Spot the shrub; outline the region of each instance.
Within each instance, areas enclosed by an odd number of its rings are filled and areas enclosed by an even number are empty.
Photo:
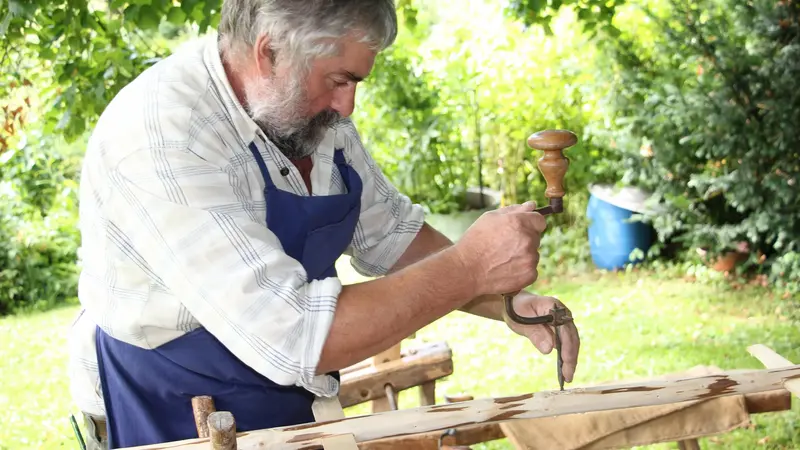
[[[668,0],[662,4],[640,4],[618,37],[607,41],[604,51],[610,55],[610,94],[608,98],[610,132],[596,132],[595,140],[605,139],[608,146],[617,149],[623,161],[619,168],[622,183],[647,188],[665,207],[665,213],[646,218],[656,226],[662,243],[678,243],[684,250],[705,249],[710,257],[747,248],[751,265],[762,263],[762,270],[777,279],[797,279],[797,253],[800,249],[800,198],[797,194],[800,177],[800,54],[800,4],[795,0],[754,0],[746,3],[734,0]]]
[[[80,238],[77,226],[77,158],[68,154],[61,155],[44,142],[37,145],[28,145],[17,151],[9,150],[0,155],[0,315],[29,310],[44,308],[74,300],[77,294],[77,252]]]

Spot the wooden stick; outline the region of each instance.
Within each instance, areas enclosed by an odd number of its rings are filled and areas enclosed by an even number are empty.
[[[239,449],[295,450],[319,447],[324,438],[345,434],[353,434],[357,442],[362,442],[397,436],[431,432],[475,424],[485,424],[596,411],[625,409],[636,407],[667,404],[741,394],[771,391],[780,388],[786,380],[800,379],[800,365],[786,368],[729,372],[711,375],[569,389],[565,391],[548,391],[509,397],[479,399],[456,404],[436,405],[347,418],[342,420],[308,424],[242,433],[239,437]],[[173,449],[190,450],[205,450],[204,440],[197,439],[142,447],[137,450]]]
[[[425,406],[434,405],[436,402],[436,381],[431,381],[423,383],[419,386],[419,401],[421,406]]]
[[[373,413],[388,411],[396,408],[398,397],[394,390],[395,389],[385,389],[386,384],[384,381],[383,385],[386,395],[376,398],[372,402],[371,408]],[[390,348],[374,356],[372,360],[372,366],[375,367],[392,361],[399,360],[401,356],[401,343],[398,343]],[[393,398],[389,398],[388,395],[392,395]]]
[[[208,416],[212,413],[216,411],[213,399],[209,396],[197,396],[192,398],[192,408],[198,434],[198,437],[203,438],[209,437],[208,420]]]
[[[210,436],[211,448],[214,450],[237,450],[236,424],[233,415],[229,412],[224,411],[220,412],[214,412],[209,415],[208,420],[208,424]]]
[[[748,347],[748,352],[762,363],[766,367],[770,369],[776,369],[794,366],[791,362],[780,355],[770,348],[762,344],[758,344]],[[800,398],[800,379],[789,379],[784,384],[784,388],[791,392]]]

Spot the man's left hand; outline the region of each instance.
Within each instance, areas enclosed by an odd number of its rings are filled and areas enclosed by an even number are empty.
[[[533,325],[526,325],[517,323],[510,319],[503,308],[503,319],[512,331],[528,338],[541,353],[548,354],[552,351],[555,345],[555,329],[551,324]],[[561,351],[563,362],[563,375],[566,382],[572,382],[576,368],[580,344],[580,340],[577,328],[572,319],[565,324],[559,327],[561,342]],[[521,316],[531,317],[548,315],[553,307],[557,306],[567,308],[564,304],[554,297],[541,296],[522,291],[513,300],[514,311]],[[567,307],[568,314],[571,318],[572,314]]]

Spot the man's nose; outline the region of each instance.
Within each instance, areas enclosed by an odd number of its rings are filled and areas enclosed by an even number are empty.
[[[349,83],[345,86],[343,86],[335,90],[331,106],[335,110],[343,117],[348,117],[353,113],[355,100],[356,83]]]

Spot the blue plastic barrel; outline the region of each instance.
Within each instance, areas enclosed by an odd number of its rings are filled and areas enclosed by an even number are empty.
[[[587,216],[591,222],[588,231],[591,256],[594,263],[598,268],[609,270],[621,269],[630,264],[636,264],[642,259],[630,259],[631,253],[637,248],[646,254],[654,241],[655,233],[650,225],[636,221],[629,221],[635,212],[615,205],[602,199],[593,193],[590,197],[587,208]]]

